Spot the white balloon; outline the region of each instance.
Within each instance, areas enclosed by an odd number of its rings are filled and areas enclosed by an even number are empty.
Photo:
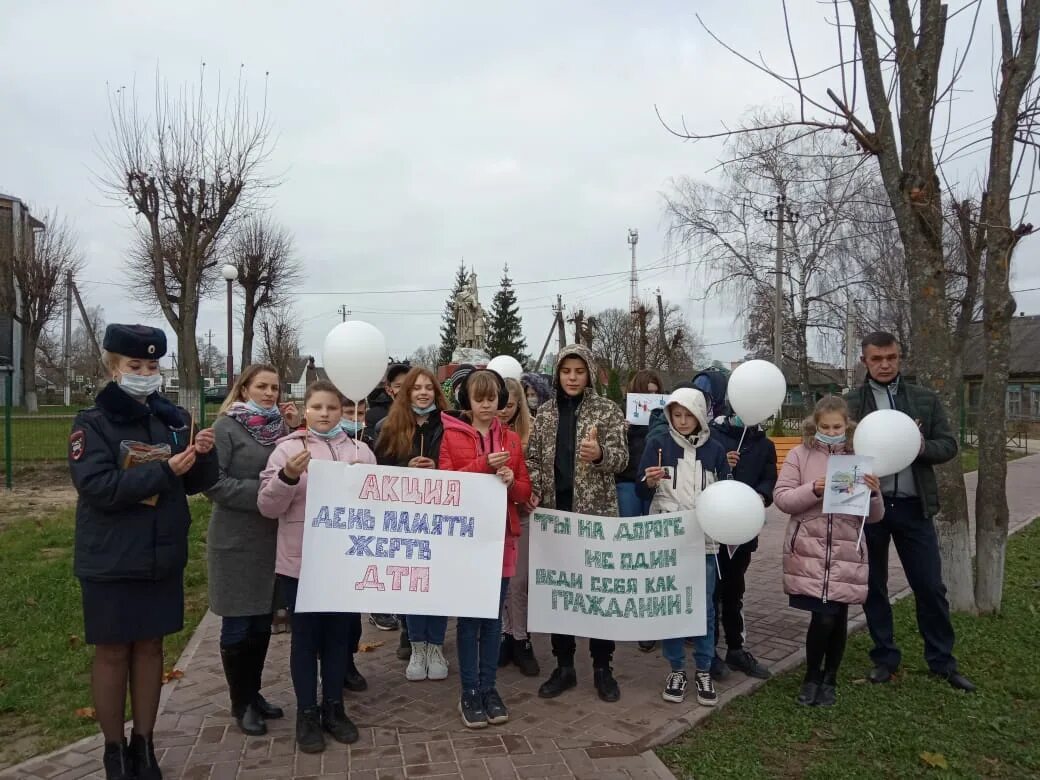
[[[856,455],[873,457],[873,473],[880,477],[896,474],[912,464],[920,452],[921,440],[921,433],[916,423],[905,413],[892,409],[876,410],[865,416],[859,423],[855,431],[853,444]]]
[[[523,367],[516,359],[508,355],[501,355],[493,358],[487,365],[486,368],[498,374],[504,379],[512,378],[520,381],[523,371]]]
[[[738,545],[749,542],[759,534],[765,522],[765,508],[760,495],[751,487],[734,479],[727,479],[710,484],[699,496],[696,503],[697,520],[705,534],[721,544]]]
[[[765,421],[779,410],[787,394],[787,383],[780,369],[772,363],[764,360],[752,360],[741,364],[732,373],[728,380],[727,393],[730,404],[746,425],[753,426]]]
[[[379,329],[365,321],[351,320],[340,324],[333,328],[326,337],[323,350],[324,367],[330,379],[344,396],[355,401],[365,398],[379,383],[387,367],[388,355],[385,338]]]

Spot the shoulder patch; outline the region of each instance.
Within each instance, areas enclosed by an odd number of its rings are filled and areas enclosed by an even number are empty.
[[[82,456],[85,449],[85,431],[81,429],[75,431],[70,435],[69,444],[69,449],[71,460],[78,461]]]

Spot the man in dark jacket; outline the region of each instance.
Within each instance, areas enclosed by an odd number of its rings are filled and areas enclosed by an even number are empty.
[[[378,423],[387,416],[393,400],[401,386],[405,376],[411,367],[406,363],[393,363],[388,366],[383,385],[372,392],[368,399],[368,407],[365,417],[366,427],[369,431],[376,432]]]
[[[872,683],[888,683],[900,665],[902,655],[895,643],[892,614],[887,588],[889,543],[892,539],[915,597],[918,627],[924,641],[925,658],[932,673],[946,680],[952,687],[969,692],[975,691],[974,684],[957,672],[957,662],[953,655],[954,637],[942,575],[938,541],[932,519],[939,509],[938,489],[933,467],[957,457],[957,442],[941,402],[934,392],[900,378],[901,348],[892,333],[875,332],[862,339],[862,359],[868,375],[865,385],[849,393],[848,400],[851,418],[858,420],[879,409],[896,409],[916,420],[921,432],[921,450],[916,460],[902,472],[881,479],[886,514],[881,522],[868,524],[865,530],[869,564],[869,590],[864,609],[874,646],[870,654],[874,667],[866,678]]]
[[[718,656],[712,666],[713,676],[720,678],[726,676],[725,666],[760,679],[769,679],[771,673],[744,648],[745,628],[742,610],[745,590],[745,575],[749,566],[752,552],[758,549],[758,537],[737,547],[720,545],[718,557],[721,580],[715,592],[716,607],[715,614],[716,624],[720,619],[726,636],[727,651],[724,666]],[[710,425],[712,436],[725,447],[733,478],[750,486],[760,495],[765,506],[770,506],[777,478],[775,445],[758,425],[746,429],[739,416],[717,417]],[[719,637],[718,624],[714,636]]]

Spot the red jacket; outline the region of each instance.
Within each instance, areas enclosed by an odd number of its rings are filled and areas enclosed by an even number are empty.
[[[496,471],[488,465],[487,455],[492,452],[508,451],[510,456],[508,464],[514,475],[514,481],[507,491],[507,522],[503,555],[503,577],[513,577],[516,572],[517,551],[516,540],[521,534],[520,518],[518,505],[525,503],[531,496],[531,483],[525,461],[522,443],[516,433],[504,427],[497,418],[493,420],[486,440],[472,425],[458,417],[446,413],[441,415],[444,430],[438,465],[439,469],[490,474]]]

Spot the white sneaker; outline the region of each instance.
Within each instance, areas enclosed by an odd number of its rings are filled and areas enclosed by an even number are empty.
[[[406,669],[406,679],[410,681],[419,681],[427,679],[428,673],[428,648],[432,646],[424,642],[411,642],[412,651],[409,662]]]
[[[427,655],[428,678],[431,680],[443,680],[447,678],[448,674],[448,664],[443,653],[443,646],[435,644],[427,644]]]

